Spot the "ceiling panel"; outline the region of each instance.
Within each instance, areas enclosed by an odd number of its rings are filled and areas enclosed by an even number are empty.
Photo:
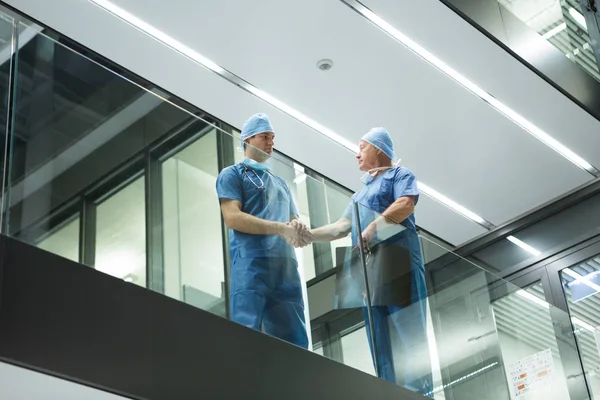
[[[500,224],[591,179],[589,174],[579,169],[433,67],[398,43],[339,1],[308,0],[291,2],[268,0],[236,3],[236,13],[231,13],[230,4],[211,2],[199,4],[198,10],[212,17],[194,25],[195,13],[183,15],[180,9],[159,0],[151,0],[142,7],[137,0],[117,0],[122,6],[262,89],[276,96],[354,142],[372,126],[386,125],[395,139],[398,153],[421,180],[495,224]],[[316,69],[316,62],[325,56],[336,63],[331,71],[324,73]],[[219,36],[211,36],[227,19],[234,29],[221,29]],[[266,24],[255,24],[261,18],[268,20]],[[479,49],[479,57],[487,54],[485,49]],[[403,9],[395,3],[394,11]]]
[[[353,141],[374,125],[383,125],[390,128],[405,164],[415,171],[420,180],[496,224],[500,224],[592,178],[572,165],[395,42],[338,0],[281,2],[273,0],[227,2],[227,7],[219,2],[168,4],[158,0],[114,0],[118,3],[250,82]],[[354,190],[360,188],[354,155],[283,113],[87,2],[75,0],[56,0],[52,6],[32,0],[11,0],[7,2],[76,40],[238,128],[251,113],[262,111],[271,114],[277,133],[277,147],[286,154]],[[434,28],[452,36],[456,30],[467,36],[454,41],[444,54],[461,54],[460,66],[470,73],[476,63],[477,78],[482,78],[488,90],[497,97],[508,94],[518,98],[526,88],[538,89],[541,81],[478,32],[465,32],[464,21],[449,17],[426,29],[434,17],[413,11],[422,2],[403,3],[392,11],[410,10],[414,16],[403,16],[402,29],[420,27],[413,32],[423,44],[447,38],[432,34]],[[424,195],[418,207],[418,222],[426,229],[457,245],[481,233],[483,229]],[[543,110],[548,99],[560,105],[559,92],[541,92],[543,96],[528,92]],[[580,115],[576,107],[564,106],[560,114],[576,131],[580,127],[571,121]],[[315,66],[318,59],[333,58],[335,65],[331,71],[322,74]],[[505,80],[506,74],[497,75],[497,68],[506,68],[519,77]],[[423,7],[434,7],[435,0],[424,0]],[[472,47],[467,55],[463,43]],[[499,65],[486,65],[486,58]],[[382,1],[375,5],[391,5]]]
[[[363,0],[364,4],[432,52],[497,98],[517,111],[598,168],[600,168],[600,122],[574,103],[520,62],[498,46],[438,0],[402,1],[401,6],[397,0]],[[546,51],[560,51],[542,40],[541,43],[529,41],[522,43],[523,50],[541,58]],[[520,38],[510,38],[516,42]]]
[[[415,213],[415,217],[418,225],[429,232],[433,232],[438,236],[446,239],[449,243],[457,246],[489,231],[478,224],[456,213],[448,213],[448,208],[442,204],[426,196],[421,195]]]

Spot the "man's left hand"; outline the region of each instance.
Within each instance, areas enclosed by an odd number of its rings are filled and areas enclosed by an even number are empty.
[[[365,250],[369,250],[369,244],[373,239],[377,230],[377,226],[375,224],[371,224],[367,226],[367,228],[362,232],[361,236],[363,241],[363,243]]]

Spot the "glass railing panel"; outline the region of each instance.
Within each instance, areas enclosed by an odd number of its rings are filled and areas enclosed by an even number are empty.
[[[540,282],[523,289],[499,278],[446,250],[446,259],[453,257],[456,261],[435,272],[435,261],[425,264],[422,255],[423,244],[438,246],[410,229],[394,223],[359,204],[362,233],[370,240],[364,247],[368,287],[370,292],[371,318],[365,318],[363,325],[374,330],[373,358],[377,357],[379,374],[384,379],[433,398],[498,399],[525,397],[531,399],[589,399],[574,332],[574,326],[568,314],[548,304]],[[359,245],[357,230],[353,231],[353,243]],[[366,294],[363,299],[368,303]]]
[[[0,144],[0,167],[2,184],[4,183],[6,174],[5,168],[6,156],[6,150],[5,146],[9,121],[10,99],[10,89],[12,80],[13,66],[13,49],[15,45],[16,23],[14,18],[0,11]],[[0,196],[4,195],[4,186],[1,191]],[[4,204],[1,196],[0,198],[0,204]],[[2,225],[0,217],[0,227]]]
[[[312,238],[307,231],[306,245],[282,245],[283,254],[264,244],[253,249],[263,251],[262,280],[241,276],[244,269],[231,266],[243,257],[246,266],[260,256],[251,253],[252,248],[231,252],[231,233],[224,220],[216,187],[219,174],[228,167],[239,166],[245,157],[239,135],[174,105],[167,94],[142,88],[75,51],[47,32],[37,31],[16,52],[19,71],[14,76],[15,91],[7,200],[5,233],[118,278],[308,348],[317,353],[434,398],[488,399],[517,398],[525,388],[536,399],[538,388],[545,385],[545,375],[537,376],[534,387],[522,381],[517,366],[538,358],[552,364],[551,370],[530,370],[537,374],[545,371],[554,378],[547,386],[561,398],[583,399],[582,372],[577,370],[578,355],[570,317],[544,302],[538,286],[520,290],[454,254],[427,237],[395,223],[378,223],[368,249],[361,253],[357,232],[351,233],[356,212],[348,192],[280,154],[271,154],[268,171],[242,173],[240,184],[249,186],[248,192],[262,192],[260,180],[273,178],[289,190],[287,218],[278,218],[282,224],[289,223],[293,214],[316,235],[319,229],[346,219],[347,224],[330,237]],[[241,282],[263,285],[264,298],[235,303]],[[380,279],[372,254],[389,244],[392,260],[383,259],[389,273]],[[366,229],[379,215],[360,204],[356,219]],[[292,307],[277,309],[284,298]],[[320,281],[306,288],[307,280]],[[430,271],[437,264],[444,267]]]
[[[517,1],[505,0],[498,0],[498,3],[559,50],[569,59],[596,79],[600,80],[597,58],[594,54],[594,50],[580,1],[576,0],[558,0],[536,1],[521,0]]]
[[[15,55],[18,70],[14,75],[14,95],[8,178],[6,221],[6,233],[31,243],[144,286],[148,285],[144,273],[138,272],[145,268],[145,206],[148,202],[145,193],[143,163],[133,166],[130,161],[162,135],[181,129],[183,123],[190,120],[190,115],[135,84],[64,45],[52,35],[19,22],[20,31],[27,32],[27,42],[20,42]],[[65,224],[77,220],[86,222],[76,230],[76,223],[70,225],[65,231]]]

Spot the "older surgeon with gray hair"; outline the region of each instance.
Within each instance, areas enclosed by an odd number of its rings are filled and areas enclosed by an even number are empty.
[[[372,314],[375,340],[377,345],[378,370],[382,378],[431,397],[432,384],[429,366],[425,375],[415,376],[416,372],[412,366],[416,361],[407,355],[419,347],[420,357],[429,360],[426,336],[426,309],[424,300],[427,296],[424,267],[419,237],[416,231],[414,210],[419,198],[419,193],[415,176],[408,168],[397,165],[393,142],[389,133],[383,128],[373,128],[359,140],[359,151],[356,157],[359,169],[365,172],[362,178],[363,188],[352,196],[353,202],[349,205],[340,219],[335,223],[312,230],[315,241],[331,241],[351,234],[353,247],[361,240],[367,245],[378,242],[378,227],[389,225],[398,225],[394,235],[386,239],[386,243],[392,243],[408,250],[410,260],[409,273],[410,306],[386,305],[375,305],[372,309]],[[370,340],[373,333],[370,328],[367,310],[363,307],[367,333]],[[352,206],[355,202],[359,203],[359,218],[362,232],[358,232],[358,222]],[[390,337],[390,330],[394,331],[394,344]],[[394,363],[394,353],[402,359]],[[400,364],[402,371],[395,371]],[[374,351],[371,345],[372,355]]]

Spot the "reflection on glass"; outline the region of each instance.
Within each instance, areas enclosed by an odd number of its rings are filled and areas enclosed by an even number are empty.
[[[7,121],[9,106],[9,93],[10,81],[12,70],[12,65],[11,61],[14,29],[14,22],[13,18],[5,14],[0,11],[0,140],[2,144],[0,147],[0,182],[4,181],[5,173],[4,169],[5,161],[5,150]],[[0,200],[4,195],[4,189],[0,194]],[[4,204],[2,200],[0,204]]]
[[[386,380],[425,395],[432,392],[433,388],[430,353],[427,330],[427,291],[421,241],[415,229],[414,219],[398,224],[389,219],[384,218],[381,214],[359,204],[356,213],[350,208],[346,215],[352,222],[352,244],[361,248],[361,237],[369,237],[361,256],[360,251],[353,251],[349,262],[344,263],[343,272],[337,276],[343,291],[338,291],[341,305],[345,306],[347,294],[353,293],[350,297],[371,306],[370,314],[368,308],[364,309],[365,324],[369,338],[372,342],[373,357],[378,367],[379,375]],[[363,197],[365,202],[380,204],[389,198],[386,193],[377,194],[380,198]],[[366,269],[367,283],[361,277]],[[384,175],[378,179],[391,179]]]
[[[580,1],[574,0],[498,0],[500,4],[557,48],[573,61],[595,78],[600,80],[600,76],[597,63],[590,42],[590,37],[584,16],[581,10]]]
[[[376,376],[370,351],[365,326],[361,328],[353,331],[341,337],[341,344],[343,353],[344,363],[345,364],[369,374]]]
[[[572,398],[568,389],[566,372],[563,368],[561,354],[554,329],[550,306],[545,302],[543,289],[541,283],[536,283],[523,290],[512,293],[493,302],[493,309],[497,327],[498,341],[511,396],[514,399],[526,397],[531,399],[560,400]]]
[[[34,226],[102,180],[129,162],[151,143],[192,117],[183,111],[92,60],[88,51],[83,55],[65,45],[66,39],[51,31],[19,23],[20,32],[16,66],[18,70],[13,74],[15,91],[13,107],[9,175],[11,183],[7,192],[10,206],[7,212],[9,222],[8,234],[15,235]]]
[[[186,148],[162,163],[163,217],[164,228],[163,233],[165,273],[165,293],[169,296],[221,316],[226,317],[225,268],[219,202],[214,188],[218,171],[217,148],[217,131],[211,130]]]
[[[53,253],[76,262],[79,262],[79,229],[80,221],[79,216],[71,220],[44,237],[37,243],[37,247]]]
[[[570,313],[587,379],[594,398],[600,396],[600,333],[597,329],[600,325],[600,257],[595,257],[583,263],[561,271],[561,278],[565,295]]]
[[[146,232],[145,209],[145,186],[144,177],[142,176],[126,186],[98,205],[96,211],[95,269],[140,286],[146,287]]]

